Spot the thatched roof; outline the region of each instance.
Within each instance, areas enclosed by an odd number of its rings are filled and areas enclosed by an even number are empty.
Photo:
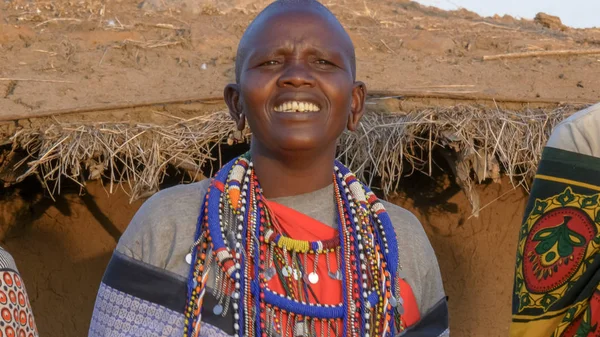
[[[128,184],[132,200],[154,193],[170,166],[179,167],[195,177],[203,164],[212,164],[212,150],[226,146],[233,130],[218,96],[224,86],[234,80],[235,49],[246,26],[269,1],[257,0],[203,0],[192,3],[177,1],[144,1],[141,5],[136,2],[56,2],[49,6],[40,6],[34,1],[14,0],[1,11],[0,36],[5,72],[0,79],[4,99],[0,101],[0,180],[11,185],[29,176],[37,176],[51,195],[59,193],[63,181],[71,180],[83,185],[86,180],[105,177],[113,187],[120,183]],[[470,197],[476,213],[479,206],[471,184],[506,173],[515,184],[527,186],[549,132],[555,124],[577,109],[578,99],[596,99],[594,70],[598,69],[598,30],[559,30],[546,28],[534,22],[506,17],[484,18],[466,11],[445,12],[406,1],[373,2],[358,0],[341,0],[327,3],[351,35],[356,51],[358,78],[366,81],[370,90],[398,90],[394,93],[374,93],[368,105],[369,111],[358,133],[344,135],[340,145],[340,155],[365,181],[380,184],[385,193],[394,191],[405,174],[417,169],[431,174],[432,152],[438,148],[451,164],[460,184]],[[193,93],[204,97],[170,99]],[[513,99],[497,96],[519,96]]]
[[[469,196],[475,215],[479,209],[478,197],[472,191],[473,184],[488,179],[497,180],[502,172],[511,178],[513,184],[527,186],[535,171],[544,145],[553,126],[583,106],[559,104],[555,102],[538,102],[537,107],[522,105],[519,110],[503,108],[494,103],[473,102],[467,104],[453,100],[451,104],[444,106],[419,103],[408,104],[395,95],[381,98],[371,97],[368,111],[357,133],[344,133],[340,141],[339,156],[361,178],[372,184],[376,176],[384,193],[394,192],[406,173],[417,169],[431,174],[433,149],[444,149],[445,157],[451,164],[458,183]],[[214,149],[249,140],[249,133],[234,132],[235,126],[225,110],[213,108],[213,112],[196,112],[194,117],[152,109],[146,112],[161,117],[157,119],[144,118],[139,121],[115,121],[97,122],[98,115],[91,121],[53,117],[48,121],[17,130],[10,139],[12,145],[10,151],[6,150],[0,176],[6,183],[16,183],[31,175],[36,175],[52,195],[60,193],[61,182],[68,179],[84,186],[86,180],[104,178],[110,182],[110,192],[119,184],[128,184],[132,200],[147,196],[157,191],[169,165],[184,170],[193,177],[199,176],[203,165],[212,165]]]

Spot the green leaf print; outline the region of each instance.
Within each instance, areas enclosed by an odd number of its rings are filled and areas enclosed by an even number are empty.
[[[543,229],[534,235],[533,240],[539,242],[535,248],[535,252],[539,255],[547,254],[545,257],[545,262],[549,262],[555,259],[557,253],[562,258],[572,255],[575,247],[579,247],[584,246],[586,242],[585,237],[569,228],[568,223],[572,220],[572,216],[564,216],[561,224],[557,226]],[[556,253],[552,251],[549,251],[556,245],[557,249]]]

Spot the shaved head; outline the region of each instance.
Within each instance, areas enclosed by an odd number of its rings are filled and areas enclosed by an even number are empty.
[[[271,163],[278,162],[289,168],[319,159],[328,169],[334,159],[338,139],[345,130],[356,131],[365,110],[366,85],[355,78],[356,66],[354,46],[349,36],[335,16],[324,6],[313,0],[279,0],[270,5],[258,15],[246,30],[239,44],[236,62],[236,83],[230,83],[224,89],[224,99],[239,131],[249,126],[252,131],[251,152],[253,158],[261,158]],[[322,176],[329,182],[332,173],[328,171]],[[257,175],[269,175],[268,169]]]
[[[248,51],[257,35],[261,33],[269,23],[270,19],[275,16],[285,14],[293,15],[295,13],[305,13],[309,12],[316,14],[334,30],[338,33],[341,40],[347,45],[346,49],[352,63],[351,68],[353,78],[355,78],[356,71],[354,46],[349,36],[341,24],[332,12],[322,4],[315,0],[277,0],[260,12],[247,28],[242,37],[238,46],[235,68],[236,82],[239,83],[240,77]]]

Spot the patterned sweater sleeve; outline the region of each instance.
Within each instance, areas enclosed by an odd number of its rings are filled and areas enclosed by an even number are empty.
[[[184,310],[186,305],[188,265],[185,258],[192,244],[202,197],[206,191],[207,181],[195,184],[178,186],[161,191],[144,203],[129,225],[119,242],[106,270],[98,292],[88,336],[94,337],[120,336],[118,337],[134,336],[167,337],[182,336],[185,319]],[[228,336],[223,330],[211,327],[210,322],[203,325],[201,336]],[[212,316],[206,315],[206,321],[210,321]]]

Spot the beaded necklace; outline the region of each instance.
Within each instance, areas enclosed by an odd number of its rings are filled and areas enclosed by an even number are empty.
[[[200,331],[203,301],[208,275],[213,272],[216,280],[213,292],[219,303],[213,309],[213,314],[225,316],[232,300],[235,336],[285,337],[316,336],[391,336],[400,329],[399,323],[402,304],[396,277],[398,262],[396,237],[390,220],[382,204],[371,191],[360,183],[352,173],[339,162],[335,163],[333,176],[337,221],[338,237],[323,241],[303,241],[287,237],[267,206],[248,154],[228,163],[216,174],[206,194],[198,221],[193,249],[186,258],[191,264],[185,315],[184,337],[197,337]],[[312,288],[326,276],[341,283],[342,302],[333,304],[320,303]],[[272,282],[280,282],[283,293],[271,289]],[[326,272],[318,269],[319,259],[326,261]],[[336,269],[332,269],[330,260],[334,260]]]

